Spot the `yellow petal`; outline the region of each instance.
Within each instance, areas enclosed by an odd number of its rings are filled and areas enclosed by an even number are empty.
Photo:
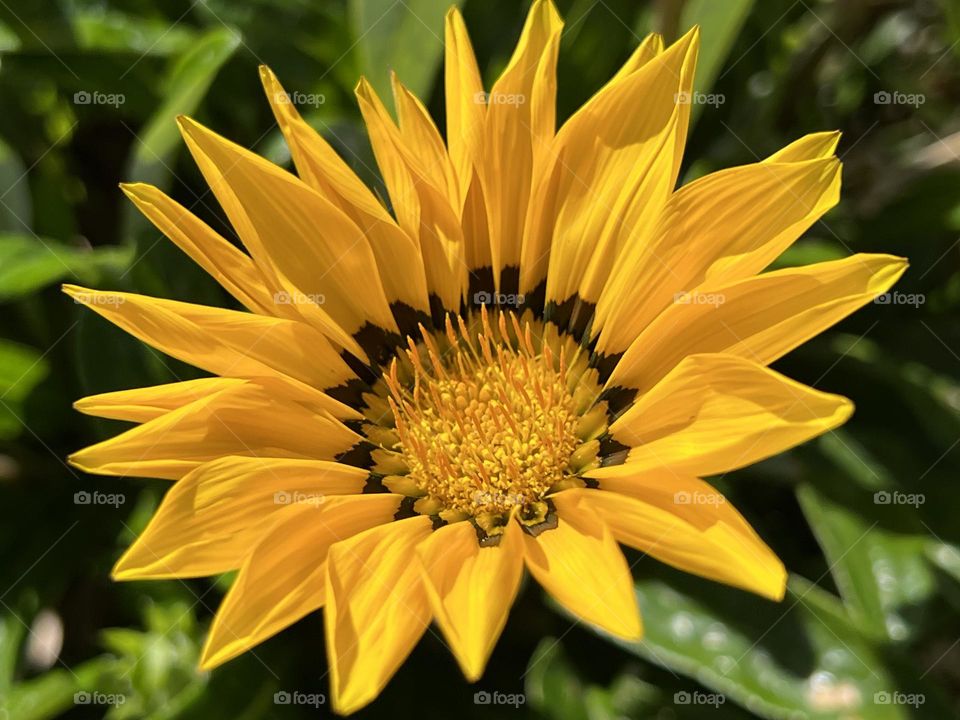
[[[852,403],[845,398],[814,390],[753,362],[732,355],[693,355],[685,359],[611,425],[610,430],[615,440],[632,447],[626,461],[637,470],[666,468],[695,475],[710,475],[743,467],[784,451],[843,424],[853,412]]]
[[[311,411],[296,403],[284,400],[257,384],[247,383],[202,398],[107,440],[74,453],[68,460],[75,466],[89,473],[177,479],[205,462],[229,455],[332,459],[361,441],[355,433],[328,416]]]
[[[425,516],[417,516],[377,527],[334,545],[329,552],[327,567],[327,588],[325,618],[327,656],[330,664],[332,708],[340,714],[349,714],[372,702],[409,654],[428,626],[431,614],[419,566],[414,557],[416,546],[431,533],[431,520]]]
[[[261,78],[275,116],[289,147],[300,177],[345,213],[367,234],[388,301],[400,302],[418,310],[430,312],[425,274],[418,242],[401,229],[372,192],[320,134],[302,119],[274,74],[265,66],[260,67]]]
[[[591,476],[601,475],[600,490],[577,490],[585,504],[596,512],[609,527],[618,540],[678,569],[751,591],[774,600],[781,600],[785,591],[786,571],[777,557],[759,538],[733,506],[718,491],[699,479],[670,473],[635,473],[628,464],[596,470]]]
[[[441,189],[446,188],[449,204],[456,211],[461,205],[459,183],[447,153],[445,144],[429,113],[420,100],[416,97],[404,86],[395,73],[391,72],[391,80],[397,114],[400,138],[406,148],[422,160],[422,167],[434,186]]]
[[[343,333],[353,334],[368,322],[387,330],[397,330],[376,267],[374,256],[362,229],[333,204],[293,175],[191,120],[179,118],[181,131],[194,158],[244,244],[262,269],[271,269],[279,285],[295,293],[300,305],[313,308],[317,318],[326,315],[334,322],[325,322],[321,329],[347,348],[350,339],[341,342]]]
[[[273,301],[274,289],[268,288],[265,279],[249,256],[243,253],[188,210],[155,187],[147,183],[120,184],[123,191],[146,217],[162,232],[222,285],[230,294],[251,311],[271,315],[281,314]]]
[[[73,407],[80,412],[92,416],[141,423],[151,420],[192,402],[227,389],[240,386],[245,382],[239,379],[213,377],[93,395],[75,401]]]
[[[575,116],[581,119],[568,121],[555,140],[546,161],[547,165],[535,184],[525,225],[521,254],[520,292],[532,293],[546,280],[559,206],[565,196],[576,190],[575,195],[587,195],[586,183],[575,183],[576,188],[560,187],[578,174],[572,171],[569,164],[590,165],[591,161],[566,148],[571,136],[582,141],[588,132],[574,132],[579,125],[582,131],[592,115],[588,108],[597,107],[623,91],[613,91],[614,84],[633,74],[663,51],[662,37],[658,34],[650,34],[640,43],[618,72]],[[603,121],[603,116],[597,116],[599,121]]]
[[[788,268],[721,285],[705,284],[688,296],[689,302],[674,303],[652,322],[630,346],[613,371],[607,383],[609,387],[622,386],[647,391],[685,356],[700,353],[725,353],[739,356],[767,365],[845,317],[891,287],[907,268],[907,261],[892,256],[859,254],[844,259],[795,268]]]
[[[457,311],[466,286],[467,270],[464,258],[463,234],[459,218],[459,201],[451,202],[449,187],[437,181],[434,173],[425,168],[425,162],[407,143],[369,82],[361,78],[356,94],[373,149],[400,226],[413,237],[419,238],[429,291],[439,297],[446,310]]]
[[[797,140],[765,159],[764,162],[773,163],[801,162],[807,160],[828,158],[834,155],[841,136],[840,131],[829,131],[809,134]]]
[[[763,162],[716,172],[690,183],[672,195],[646,243],[631,244],[621,256],[597,306],[596,325],[600,329],[597,350],[608,355],[623,352],[653,318],[677,298],[707,282],[720,283],[747,277],[762,270],[836,202],[839,196],[840,164],[835,157],[797,162]]]
[[[399,504],[398,495],[374,494],[364,496],[331,498],[327,503],[317,506],[302,504],[287,507],[275,518],[274,523],[245,560],[238,576],[217,612],[202,653],[201,668],[211,669],[257,645],[323,605],[326,594],[326,559],[331,545],[376,526],[391,522]]]
[[[171,356],[217,375],[249,378],[264,376],[287,377],[321,390],[339,386],[356,376],[323,334],[304,322],[126,293],[90,290],[65,284],[63,290],[78,303],[85,305],[130,334]],[[325,408],[339,417],[356,417],[354,412],[328,397]]]
[[[557,527],[543,531],[535,537],[524,534],[526,564],[533,576],[559,603],[576,616],[620,638],[637,641],[643,633],[631,575],[625,560],[610,530],[594,512],[578,503],[578,496],[562,492],[552,497],[559,518]]]
[[[226,457],[199,466],[173,485],[145,530],[117,563],[113,571],[115,580],[208,576],[238,568],[279,513],[290,505],[310,505],[315,509],[325,504],[329,496],[361,493],[368,477],[366,470],[328,461],[278,458]]]
[[[418,552],[423,564],[427,591],[437,620],[467,679],[472,682],[479,679],[507,619],[521,579],[523,570],[523,544],[520,527],[516,522],[510,522],[498,546],[480,548],[475,527],[470,522],[458,522],[439,529],[419,546]]]
[[[625,78],[638,70],[664,50],[663,37],[658,33],[651,33],[646,36],[637,46],[631,55],[628,59],[611,79],[610,83],[616,82]]]
[[[595,304],[625,243],[642,244],[675,186],[691,104],[677,100],[691,93],[699,43],[698,29],[694,28],[668,49],[622,79],[608,84],[568,121],[558,133],[552,152],[557,155],[551,172],[560,174],[553,208],[544,208],[549,215],[538,222],[541,234],[551,238],[547,298],[559,303],[574,295]]]
[[[474,177],[474,169],[481,155],[483,127],[487,104],[481,102],[483,87],[475,55],[463,19],[457,7],[453,6],[448,11],[445,20],[445,67],[444,80],[446,116],[446,134],[449,155],[460,185],[465,194]]]
[[[478,170],[488,214],[493,274],[497,289],[501,289],[500,276],[504,268],[520,268],[522,235],[534,178],[539,170],[555,131],[556,65],[559,42],[563,24],[551,0],[536,0],[531,7],[519,42],[507,66],[493,87],[487,99],[482,158]],[[512,292],[513,288],[504,288],[504,292]]]

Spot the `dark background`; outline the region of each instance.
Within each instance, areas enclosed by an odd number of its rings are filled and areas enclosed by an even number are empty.
[[[528,582],[482,681],[468,686],[436,633],[428,634],[377,702],[360,715],[375,717],[541,717],[562,720],[632,718],[835,718],[869,720],[960,717],[960,317],[960,6],[950,0],[692,0],[684,1],[578,0],[557,2],[567,24],[559,57],[560,119],[567,116],[608,78],[647,32],[659,28],[670,40],[697,21],[704,31],[697,89],[715,95],[715,104],[697,106],[686,155],[684,181],[722,167],[756,161],[809,131],[842,129],[843,200],[777,264],[804,264],[864,251],[907,255],[912,265],[887,304],[872,304],[776,365],[809,385],[852,397],[859,410],[847,426],[801,449],[717,481],[784,561],[793,575],[782,605],[664,569],[651,559],[630,555],[648,636],[638,647],[619,647],[548,606],[535,586]],[[268,63],[290,91],[324,99],[301,109],[370,183],[378,182],[351,89],[365,73],[385,96],[390,66],[442,118],[441,41],[446,0],[38,1],[0,1],[0,720],[52,718],[250,719],[325,716],[329,708],[275,704],[275,692],[327,693],[321,616],[313,616],[210,675],[195,670],[201,638],[229,580],[114,584],[109,569],[150,515],[167,486],[163,481],[86,477],[63,464],[66,455],[119,429],[71,411],[71,401],[86,394],[193,377],[196,371],[147,350],[59,293],[62,280],[212,304],[228,303],[220,288],[134,213],[116,186],[122,180],[148,181],[163,187],[226,235],[232,234],[182,146],[172,118],[183,112],[281,164],[289,158],[259,85],[257,64]],[[522,26],[528,2],[465,0],[462,6],[488,85],[505,63]],[[477,691],[523,694],[523,707],[475,703]],[[118,507],[76,504],[80,490],[121,494]]]

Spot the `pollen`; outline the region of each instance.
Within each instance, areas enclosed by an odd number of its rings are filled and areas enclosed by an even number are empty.
[[[418,503],[428,511],[480,518],[503,515],[516,509],[522,514],[536,514],[546,492],[577,473],[571,463],[581,442],[577,433],[579,417],[575,393],[571,392],[575,379],[568,366],[565,347],[555,354],[547,343],[535,341],[530,324],[522,325],[514,313],[502,312],[494,324],[484,308],[477,331],[470,331],[459,317],[457,330],[448,319],[445,336],[435,337],[422,329],[423,343],[419,348],[411,339],[407,353],[413,382],[401,383],[396,360],[392,365],[387,380],[400,448],[409,469],[408,480],[412,480],[422,497]]]

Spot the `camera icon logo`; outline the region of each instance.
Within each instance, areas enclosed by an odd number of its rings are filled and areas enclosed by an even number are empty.
[[[274,704],[279,705],[289,705],[292,701],[292,697],[290,693],[286,691],[279,691],[274,694],[273,698]]]
[[[478,705],[489,705],[492,701],[492,697],[490,693],[486,691],[479,691],[474,694],[474,703]]]

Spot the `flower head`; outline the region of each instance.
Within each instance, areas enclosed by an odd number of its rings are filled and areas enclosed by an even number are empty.
[[[114,569],[118,580],[205,576],[240,569],[210,629],[201,664],[210,669],[244,652],[307,614],[323,607],[334,708],[345,714],[372,702],[434,619],[468,679],[480,678],[526,570],[568,611],[620,638],[639,639],[642,626],[621,542],[683,570],[779,600],[784,594],[786,570],[738,512],[702,478],[754,463],[830,430],[850,417],[851,402],[790,381],[765,366],[891,287],[906,266],[900,258],[866,254],[804,267],[760,272],[838,200],[840,177],[835,133],[810,134],[758,163],[714,173],[675,190],[688,123],[698,37],[695,29],[666,49],[655,34],[642,43],[615,77],[555,131],[555,69],[562,24],[550,2],[536,1],[510,63],[489,91],[484,89],[462,19],[454,9],[446,19],[446,140],[419,101],[394,77],[397,123],[364,80],[356,91],[391,206],[386,208],[321,136],[302,120],[274,75],[263,67],[262,80],[297,167],[295,176],[185,118],[179,120],[186,143],[243,244],[240,250],[158,189],[137,183],[122,188],[151,221],[216,279],[245,310],[220,309],[133,294],[64,288],[77,300],[157,349],[210,373],[210,377],[88,397],[76,403],[81,412],[137,423],[134,428],[71,456],[73,465],[93,473],[155,477],[174,481],[155,517]]]

